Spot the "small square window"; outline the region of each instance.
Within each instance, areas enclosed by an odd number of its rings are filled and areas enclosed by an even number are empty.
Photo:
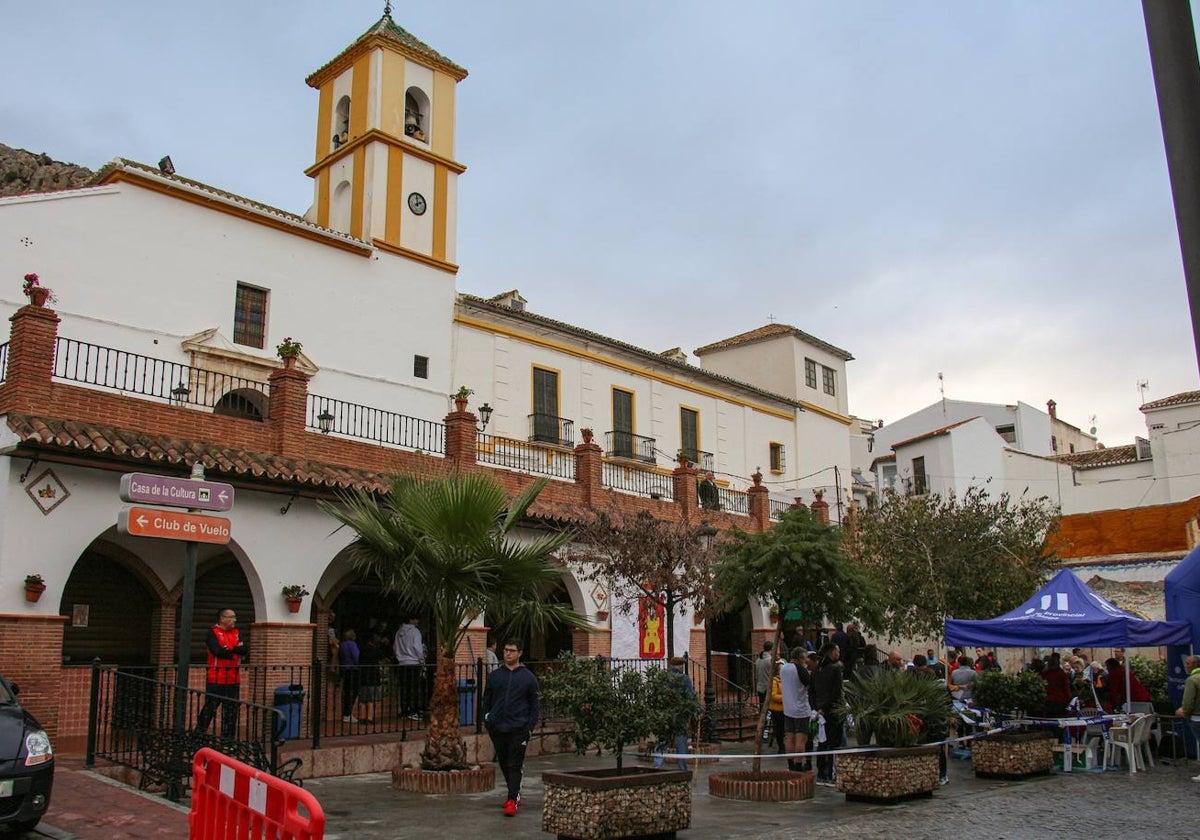
[[[236,288],[233,339],[235,343],[256,348],[263,348],[265,343],[265,325],[268,293],[266,290],[239,283]]]
[[[823,387],[824,393],[831,395],[836,395],[836,372],[831,368],[822,365]]]
[[[770,442],[769,461],[771,471],[777,473],[783,472],[786,466],[784,445],[780,443]]]
[[[413,374],[415,378],[428,379],[428,367],[429,361],[428,357],[418,355],[414,355]]]

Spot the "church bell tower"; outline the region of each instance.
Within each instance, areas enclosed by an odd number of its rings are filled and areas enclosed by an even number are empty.
[[[389,2],[382,18],[339,55],[309,76],[306,83],[319,91],[315,163],[305,172],[315,180],[315,199],[309,218],[319,224],[368,242],[374,246],[452,273],[457,272],[456,255],[457,178],[466,168],[454,160],[455,98],[456,86],[468,73],[393,22]]]

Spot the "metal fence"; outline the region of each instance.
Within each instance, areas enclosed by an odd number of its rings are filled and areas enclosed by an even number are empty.
[[[772,520],[780,520],[786,512],[792,508],[792,503],[771,499],[769,501],[769,515]]]
[[[749,516],[748,493],[721,487],[717,487],[718,497],[721,510],[730,513]]]
[[[606,435],[606,454],[611,457],[634,459],[653,465],[656,461],[656,439],[623,431],[608,431]]]
[[[476,456],[477,463],[519,471],[540,474],[569,481],[575,481],[575,460],[573,452],[566,452],[540,446],[516,439],[489,435],[481,432],[477,433]]]
[[[654,471],[616,463],[604,462],[602,470],[602,486],[616,490],[656,499],[674,500],[673,493],[673,477]]]
[[[445,427],[443,423],[423,419],[319,395],[308,394],[306,428],[327,434],[331,433],[381,444],[416,450],[426,454],[443,455],[445,451]]]
[[[60,337],[56,341],[53,375],[60,379],[134,395],[162,400],[170,404],[195,406],[212,409],[217,413],[263,420],[268,416],[269,384],[187,365]]]

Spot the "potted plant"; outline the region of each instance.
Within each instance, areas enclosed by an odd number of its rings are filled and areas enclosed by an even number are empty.
[[[473,390],[464,385],[451,395],[455,403],[456,410],[462,412],[466,410],[468,398],[475,393]]]
[[[594,433],[592,428],[588,427],[583,427],[580,431],[584,443],[590,443],[593,441]]]
[[[864,731],[872,734],[879,751],[844,755],[838,758],[837,786],[851,799],[892,801],[914,795],[928,795],[936,787],[939,776],[938,745],[920,745],[944,730],[952,714],[950,697],[942,680],[924,678],[904,670],[884,668],[856,677],[846,688],[842,713],[853,718],[859,731],[861,745]]]
[[[1014,779],[1049,773],[1053,767],[1053,736],[1045,730],[1020,728],[995,734],[972,743],[972,769],[979,777]],[[1040,715],[1045,703],[1046,683],[1035,672],[1027,671],[1013,676],[997,671],[983,671],[971,686],[975,704],[990,711],[993,719],[1000,721],[1007,717],[1019,717],[1027,713]]]
[[[57,303],[57,298],[51,289],[40,284],[39,276],[35,273],[29,273],[24,276],[22,291],[32,304],[40,307],[48,303]]]
[[[676,457],[678,464],[685,467],[690,465],[691,460],[690,453],[686,450],[682,448],[677,450]]]
[[[696,698],[681,690],[680,677],[655,666],[646,670],[614,669],[602,659],[578,658],[565,654],[541,680],[542,698],[555,714],[568,719],[562,738],[581,756],[592,744],[615,755],[615,767],[593,770],[543,773],[545,796],[542,830],[561,836],[584,838],[613,838],[674,833],[691,825],[691,771],[623,766],[623,749],[653,735],[659,742],[672,743],[677,730],[689,728],[689,721],[700,712]]]
[[[32,602],[37,602],[46,588],[43,577],[39,574],[30,574],[25,577],[24,582],[26,600]]]
[[[277,356],[284,362],[285,367],[292,367],[303,348],[301,342],[293,340],[290,336],[286,336],[276,347]]]
[[[282,587],[282,594],[286,601],[290,612],[293,613],[298,613],[302,602],[302,599],[310,594],[304,585],[293,585],[286,585]]]

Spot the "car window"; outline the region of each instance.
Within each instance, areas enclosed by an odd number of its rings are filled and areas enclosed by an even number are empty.
[[[6,683],[0,681],[0,704],[16,703],[16,699]]]

